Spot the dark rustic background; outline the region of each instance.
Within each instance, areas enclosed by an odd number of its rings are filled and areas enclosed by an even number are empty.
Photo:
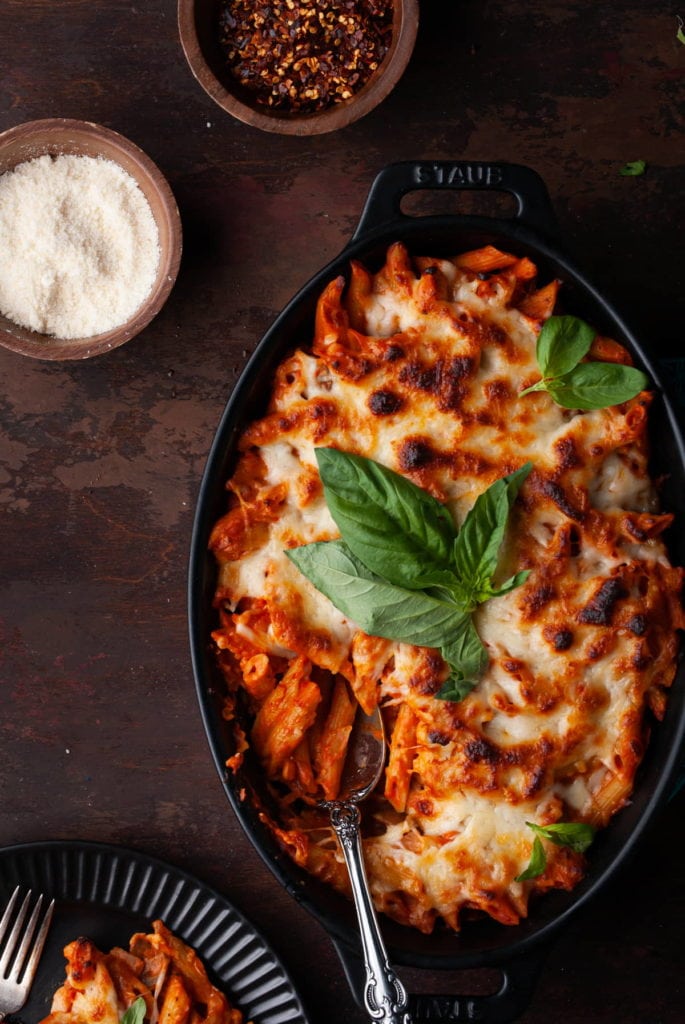
[[[179,45],[174,0],[0,0],[0,130],[32,119],[61,116],[97,121],[130,137],[154,159],[171,182],[182,214],[185,248],[178,281],[163,312],[134,342],[82,364],[37,362],[0,349],[0,694],[0,845],[51,838],[94,839],[123,844],[171,861],[220,889],[263,931],[290,970],[314,1022],[362,1022],[327,936],[278,886],[240,832],[211,761],[196,704],[186,636],[186,569],[193,512],[203,467],[220,414],[246,358],[280,307],[349,240],[373,176],[386,164],[401,159],[505,159],[534,166],[548,185],[565,239],[599,289],[608,292],[658,357],[675,358],[683,348],[683,74],[685,47],[676,39],[678,5],[652,2],[423,0],[416,51],[399,86],[375,112],[340,133],[305,139],[268,135],[240,124],[214,105],[194,81]],[[684,1018],[684,793],[667,806],[631,864],[589,908],[578,914],[553,948],[523,1024],[681,1024]],[[489,198],[440,196],[435,209],[488,210]],[[446,979],[407,971],[412,988],[443,989]],[[643,177],[621,177],[620,167],[641,158],[649,165]],[[669,363],[669,383],[677,393],[676,363]]]

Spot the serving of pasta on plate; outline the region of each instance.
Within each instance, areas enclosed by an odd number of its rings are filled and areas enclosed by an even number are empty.
[[[66,946],[64,953],[67,962],[66,979],[54,994],[50,1013],[39,1024],[174,1024],[244,1024],[244,1017],[210,981],[202,962],[193,949],[170,932],[158,919],[149,934],[137,933],[130,938],[128,950],[117,947],[103,953],[86,937],[77,938]]]

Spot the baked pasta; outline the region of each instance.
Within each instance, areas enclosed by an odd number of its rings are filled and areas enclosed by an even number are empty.
[[[117,947],[104,954],[88,938],[79,938],[67,945],[64,950],[67,966],[65,982],[55,993],[50,1014],[39,1024],[121,1024],[122,1020],[138,1024],[243,1024],[243,1016],[209,980],[201,960],[191,948],[177,938],[159,921],[154,921],[152,934],[137,933],[130,938],[129,951]]]
[[[465,913],[482,912],[507,925],[526,916],[531,894],[552,888],[571,889],[585,873],[584,843],[558,842],[564,829],[603,827],[629,798],[652,720],[662,718],[676,663],[682,569],[672,567],[661,535],[673,517],[661,512],[649,473],[646,428],[651,395],[645,389],[617,405],[594,409],[562,408],[547,390],[529,390],[540,379],[535,342],[555,310],[560,281],[540,282],[533,262],[487,247],[449,259],[412,257],[396,243],[376,274],[354,261],[348,279],[333,279],[319,298],[312,344],[290,354],[277,368],[266,411],[240,435],[226,512],[214,526],[209,544],[218,564],[214,647],[226,684],[225,716],[234,721],[237,749],[228,766],[237,771],[250,747],[268,779],[277,812],[261,810],[274,835],[298,865],[342,891],[349,889],[344,863],[320,801],[335,800],[355,710],[381,707],[390,751],[379,791],[364,805],[364,854],[376,909],[427,933],[440,921],[457,930]],[[363,456],[411,481],[446,509],[457,532],[482,494],[500,479],[529,466],[511,511],[498,555],[500,578],[516,573],[519,585],[478,605],[472,619],[485,654],[476,684],[460,699],[443,699],[449,667],[439,649],[367,632],[303,575],[287,554],[304,545],[334,541],[341,535],[325,499],[317,461],[319,448]],[[595,334],[583,361],[628,366],[631,356],[619,343]]]

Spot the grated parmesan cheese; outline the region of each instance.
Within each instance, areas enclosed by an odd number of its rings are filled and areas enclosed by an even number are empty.
[[[0,176],[0,311],[17,325],[62,339],[87,337],[111,330],[127,322],[152,291],[160,256],[158,231],[149,203],[133,177],[113,161],[95,157],[63,154],[55,157],[46,155],[23,163]]]

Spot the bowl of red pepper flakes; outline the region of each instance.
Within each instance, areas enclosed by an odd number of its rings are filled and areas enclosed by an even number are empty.
[[[418,25],[418,0],[178,0],[178,21],[180,38],[188,64],[199,83],[216,103],[237,119],[266,131],[296,135],[322,134],[345,127],[372,111],[390,92],[404,72],[413,51]]]

